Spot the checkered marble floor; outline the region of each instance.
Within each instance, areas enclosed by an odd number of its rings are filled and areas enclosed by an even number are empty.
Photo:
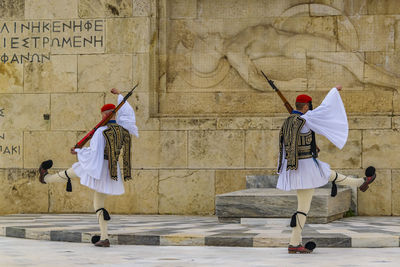
[[[176,246],[230,246],[253,247],[287,247],[291,231],[289,225],[289,219],[262,219],[265,221],[254,219],[243,219],[242,224],[224,223],[219,223],[217,217],[154,215],[112,215],[109,224],[110,240],[112,244],[149,245]],[[320,247],[399,247],[400,225],[400,217],[351,217],[326,224],[306,224],[303,233],[303,243],[312,240]],[[73,242],[90,242],[92,236],[98,234],[99,230],[95,214],[18,214],[14,215],[0,216],[0,236],[14,237],[31,239]]]

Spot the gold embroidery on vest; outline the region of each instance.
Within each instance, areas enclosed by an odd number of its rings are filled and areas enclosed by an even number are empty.
[[[298,150],[300,141],[300,131],[306,121],[297,114],[291,114],[284,122],[281,128],[279,136],[279,146],[280,150],[279,161],[278,172],[281,170],[283,161],[283,148],[285,148],[285,157],[287,160],[287,170],[296,170],[298,167],[298,158],[299,160]]]
[[[117,167],[118,160],[122,147],[123,149],[123,173],[125,181],[131,179],[131,167],[130,152],[131,138],[129,133],[126,129],[119,125],[114,123],[109,123],[107,129],[103,131],[103,136],[105,137],[106,143],[105,149],[104,153],[108,159],[108,164],[110,175],[113,180],[118,180],[118,176]]]

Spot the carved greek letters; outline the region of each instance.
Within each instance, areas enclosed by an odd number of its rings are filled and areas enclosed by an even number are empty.
[[[104,30],[104,25],[105,21],[101,19],[89,19],[87,20],[68,20],[64,21],[60,20],[50,21],[29,21],[7,22],[0,22],[0,49],[2,52],[0,55],[0,63],[16,63],[21,64],[25,62],[37,62],[41,63],[50,60],[50,49],[57,48],[58,51],[66,49],[85,49],[93,50],[105,47]]]

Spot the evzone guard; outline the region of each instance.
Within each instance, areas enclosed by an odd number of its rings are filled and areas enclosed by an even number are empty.
[[[336,196],[337,192],[336,184],[360,187],[361,192],[365,192],[376,177],[375,168],[371,166],[366,169],[365,178],[352,178],[331,170],[330,165],[317,159],[318,155],[318,150],[315,139],[315,133],[325,136],[331,142],[340,149],[344,148],[348,135],[348,124],[346,112],[342,101],[339,92],[343,87],[339,85],[330,90],[318,108],[312,109],[312,98],[304,94],[297,96],[295,104],[296,108],[284,122],[281,128],[279,136],[279,145],[280,151],[278,167],[279,180],[278,178],[277,188],[285,191],[296,190],[298,204],[297,211],[292,215],[290,226],[293,227],[288,249],[288,253],[311,253],[316,245],[313,241],[309,242],[303,246],[302,243],[302,231],[306,221],[306,217],[309,211],[315,188],[323,186],[329,182],[332,182],[332,187],[331,196]]]
[[[111,104],[104,105],[101,109],[102,121],[69,152],[77,156],[77,162],[73,164],[71,168],[54,174],[48,174],[48,170],[52,167],[53,161],[49,160],[42,162],[39,168],[39,181],[44,184],[56,182],[67,183],[67,191],[72,191],[71,182],[70,178],[80,178],[80,183],[94,190],[94,207],[100,227],[101,237],[95,236],[91,239],[95,246],[106,247],[110,246],[108,235],[107,223],[110,218],[108,211],[104,207],[105,199],[107,195],[120,195],[124,193],[124,185],[118,159],[122,149],[123,151],[123,179],[126,181],[131,179],[131,162],[130,158],[131,144],[131,134],[138,137],[138,129],[136,125],[135,113],[133,109],[126,100],[132,93],[133,89],[124,98],[117,89],[112,89],[110,93],[118,94],[118,106]],[[90,139],[90,146],[83,148],[81,147]]]
[[[314,189],[325,185],[329,182],[332,182],[332,187],[331,196],[335,197],[337,193],[337,188],[336,184],[340,185],[357,186],[363,193],[367,190],[376,177],[375,168],[371,166],[366,169],[364,178],[355,178],[349,177],[332,170],[328,164],[317,159],[319,150],[316,144],[315,133],[325,136],[331,142],[340,149],[344,148],[348,135],[348,124],[347,117],[344,106],[339,93],[343,87],[339,85],[331,89],[319,107],[313,110],[312,105],[312,98],[304,94],[297,96],[295,105],[297,110],[293,110],[290,104],[270,79],[262,72],[261,72],[271,86],[278,94],[282,100],[290,115],[284,122],[281,128],[279,136],[279,146],[280,152],[279,156],[278,169],[279,178],[278,179],[277,188],[285,191],[296,190],[298,206],[296,211],[291,218],[290,226],[293,227],[288,249],[289,254],[302,253],[311,253],[316,246],[314,242],[309,242],[303,246],[302,243],[302,231],[306,221],[306,217],[310,208],[312,198],[314,193]]]

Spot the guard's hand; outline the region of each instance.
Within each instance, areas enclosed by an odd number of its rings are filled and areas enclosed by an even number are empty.
[[[75,155],[78,153],[76,152],[74,147],[73,146],[70,150],[70,153],[74,155]]]
[[[338,86],[335,86],[338,91],[341,91],[342,90],[342,86],[340,85],[336,85]]]
[[[111,91],[111,93],[116,94],[120,94],[120,91],[118,89],[114,88],[112,88]]]

